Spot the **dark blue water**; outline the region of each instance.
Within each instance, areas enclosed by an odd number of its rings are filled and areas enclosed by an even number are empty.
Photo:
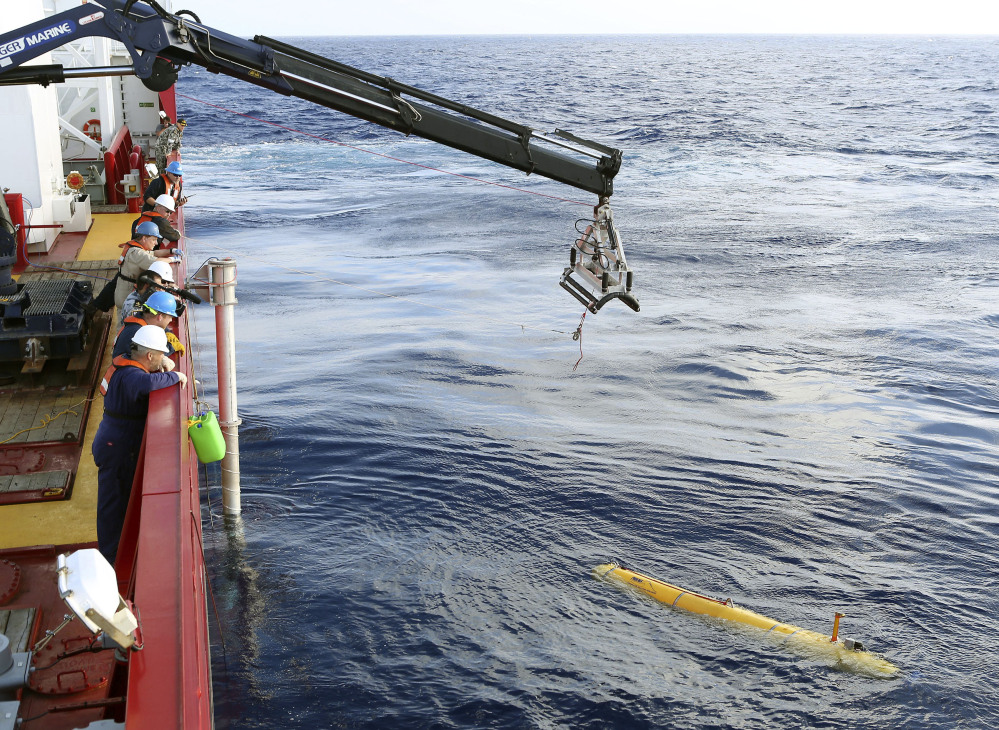
[[[239,259],[238,349],[244,518],[225,529],[215,473],[205,540],[227,653],[214,661],[217,720],[221,728],[993,727],[999,724],[997,587],[999,428],[996,194],[999,190],[999,44],[995,38],[523,37],[303,39],[312,50],[551,131],[555,126],[620,147],[626,155],[613,200],[643,311],[610,306],[584,324],[582,348],[570,338],[582,309],[556,285],[584,207],[478,184],[299,136],[181,98],[188,126],[184,153],[192,259],[230,253]],[[901,677],[881,682],[836,671],[818,659],[796,656],[757,634],[672,611],[590,578],[591,567],[613,556],[646,572],[798,625],[829,633],[835,611],[846,613],[842,628],[901,666]],[[415,162],[591,203],[583,193],[198,70],[187,70],[178,90],[198,99]],[[210,312],[201,311],[202,378],[211,383]]]

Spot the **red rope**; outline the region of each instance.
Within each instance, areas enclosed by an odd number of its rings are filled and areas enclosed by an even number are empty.
[[[350,149],[425,169],[438,172],[460,178],[564,202],[591,207],[592,204],[533,191],[509,185],[448,171],[347,144],[331,139],[233,110],[226,107],[214,104],[180,93],[175,94],[180,97],[278,128]]]

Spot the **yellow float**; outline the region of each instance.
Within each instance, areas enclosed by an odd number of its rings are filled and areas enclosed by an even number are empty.
[[[826,635],[777,621],[736,605],[730,600],[721,600],[707,597],[641,574],[614,563],[597,565],[592,572],[595,578],[623,584],[662,603],[690,612],[719,618],[758,628],[799,655],[829,662],[834,668],[874,678],[894,678],[901,672],[896,666],[880,656],[867,650],[860,642],[838,636],[839,621],[843,614],[835,614],[833,635]]]

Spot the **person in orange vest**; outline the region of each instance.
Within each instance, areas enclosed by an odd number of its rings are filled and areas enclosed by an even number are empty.
[[[105,312],[116,306],[121,309],[127,296],[131,292],[139,274],[148,269],[152,263],[158,260],[173,263],[184,256],[179,249],[153,251],[159,242],[159,230],[155,223],[147,221],[136,227],[136,238],[119,246],[124,249],[118,261],[119,271],[93,300],[85,305],[85,310],[89,311],[93,310]],[[123,270],[127,263],[127,270],[123,274]]]
[[[146,221],[152,221],[158,226],[161,238],[173,243],[179,240],[181,236],[180,232],[171,224],[169,217],[175,210],[175,202],[169,195],[163,194],[156,198],[153,210],[143,212],[132,224],[132,236],[134,237],[137,226]]]
[[[133,289],[139,275],[158,259],[164,260],[168,263],[174,263],[183,257],[182,251],[178,248],[158,250],[154,250],[161,239],[158,226],[149,220],[136,227],[136,239],[120,245],[124,250],[118,261],[119,273],[114,296],[115,305],[120,309],[128,295]]]
[[[154,209],[157,198],[161,195],[166,194],[173,198],[177,206],[181,206],[186,203],[187,198],[181,195],[183,184],[183,172],[181,164],[175,161],[168,164],[161,174],[150,182],[143,194],[144,202],[141,213]]]
[[[92,453],[98,472],[97,523],[98,546],[101,553],[113,565],[115,560],[134,478],[148,410],[149,393],[179,383],[182,388],[186,386],[187,378],[184,373],[164,370],[163,365],[168,347],[165,332],[155,325],[145,325],[134,334],[129,355],[116,357],[102,379],[100,389],[104,397],[104,414],[93,440]]]
[[[154,325],[166,330],[177,316],[177,301],[172,295],[166,292],[160,291],[151,294],[135,313],[125,318],[113,344],[112,357],[128,354],[134,334],[142,327],[148,325]],[[168,348],[167,353],[168,357],[178,350],[183,354],[183,348],[178,338],[167,331]],[[164,364],[168,367],[172,365],[172,361],[164,359]]]

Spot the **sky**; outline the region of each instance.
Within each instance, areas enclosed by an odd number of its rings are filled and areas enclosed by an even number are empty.
[[[174,9],[189,8],[207,25],[239,36],[350,35],[526,34],[717,33],[762,33],[907,34],[926,35],[967,34],[999,35],[999,0],[702,0],[495,0],[379,0],[359,3],[346,0],[173,0]]]

